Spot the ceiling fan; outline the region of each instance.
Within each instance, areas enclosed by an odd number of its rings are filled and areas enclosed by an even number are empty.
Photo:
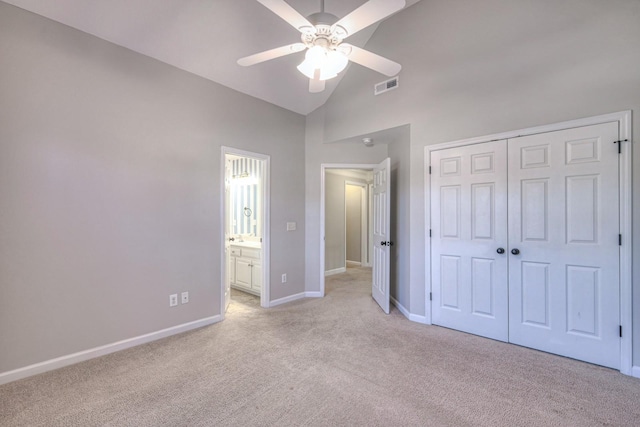
[[[323,91],[325,87],[325,80],[335,77],[351,61],[391,77],[397,74],[402,69],[400,64],[358,47],[342,41],[348,37],[376,22],[404,8],[406,0],[370,0],[341,19],[324,11],[324,0],[321,0],[321,11],[305,18],[283,0],[256,0],[301,32],[301,42],[272,49],[242,58],[237,61],[240,66],[248,66],[306,50],[305,59],[297,68],[302,73],[309,78],[309,91],[315,93]]]

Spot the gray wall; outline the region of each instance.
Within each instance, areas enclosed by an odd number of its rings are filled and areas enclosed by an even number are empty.
[[[362,232],[362,205],[363,191],[362,187],[351,185],[346,185],[345,196],[346,211],[345,215],[346,243],[346,258],[348,261],[361,262]]]
[[[424,147],[428,145],[630,109],[634,111],[633,125],[636,135],[640,128],[640,25],[640,3],[636,0],[484,0],[424,0],[382,23],[367,45],[368,49],[402,63],[399,88],[379,96],[373,96],[372,86],[385,78],[362,67],[352,66],[326,105],[314,113],[316,121],[307,120],[307,134],[322,135],[323,141],[333,141],[409,123],[411,127],[409,193],[410,202],[409,225],[412,231],[409,245],[410,261],[410,312],[420,315],[425,313],[424,231]],[[640,365],[640,310],[636,309],[634,315],[634,365]],[[633,237],[635,266],[640,265],[640,234],[636,228]],[[634,307],[640,307],[640,276],[634,271]],[[634,225],[640,224],[640,197],[634,199]],[[640,149],[634,152],[634,169],[640,167]],[[634,189],[640,188],[640,173],[634,173]],[[323,156],[322,146],[318,146],[317,158]],[[307,183],[307,205],[312,196]],[[322,126],[321,131],[308,126]]]
[[[327,171],[325,179],[325,271],[329,271],[345,267],[346,248],[345,247],[345,196],[344,177]]]
[[[304,291],[304,154],[305,118],[249,97],[125,49],[0,2],[0,214],[0,373],[54,358],[219,314],[220,302],[220,146],[226,145],[271,155],[271,298],[275,299]],[[168,294],[190,291],[191,302],[169,309]],[[297,221],[299,232],[286,232],[285,221]],[[280,284],[280,274],[288,273],[288,284]]]
[[[367,180],[356,175],[348,171],[344,171],[340,169],[327,169],[325,175],[325,271],[335,270],[346,266],[345,259],[353,260],[347,257],[346,241],[347,237],[345,233],[347,228],[345,214],[345,203],[346,197],[345,186],[348,181],[365,184],[367,184]],[[313,261],[319,262],[319,258]]]

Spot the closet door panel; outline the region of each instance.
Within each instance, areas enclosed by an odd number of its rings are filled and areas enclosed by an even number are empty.
[[[517,138],[509,140],[509,250],[517,249],[517,254],[509,253],[509,340],[514,343],[618,369],[620,363],[619,312],[619,274],[618,151],[614,142],[618,139],[618,123],[603,124]]]
[[[434,324],[452,328],[503,341],[508,340],[507,255],[498,253],[496,249],[507,246],[507,231],[506,140],[435,151],[431,155],[431,193],[432,197],[431,216],[432,311]]]

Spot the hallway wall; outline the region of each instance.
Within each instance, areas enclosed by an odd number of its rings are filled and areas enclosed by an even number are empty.
[[[364,196],[362,187],[347,184],[345,192],[346,203],[346,261],[362,262],[362,213],[362,200]]]

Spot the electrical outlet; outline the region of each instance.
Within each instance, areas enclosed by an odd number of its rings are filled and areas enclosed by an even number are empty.
[[[171,294],[170,297],[170,307],[173,307],[178,305],[178,295],[176,294]]]
[[[282,283],[286,283],[287,281],[287,274],[285,273],[286,274],[282,274]]]
[[[188,303],[189,301],[189,293],[187,292],[182,292],[181,295],[181,303],[184,304]]]

